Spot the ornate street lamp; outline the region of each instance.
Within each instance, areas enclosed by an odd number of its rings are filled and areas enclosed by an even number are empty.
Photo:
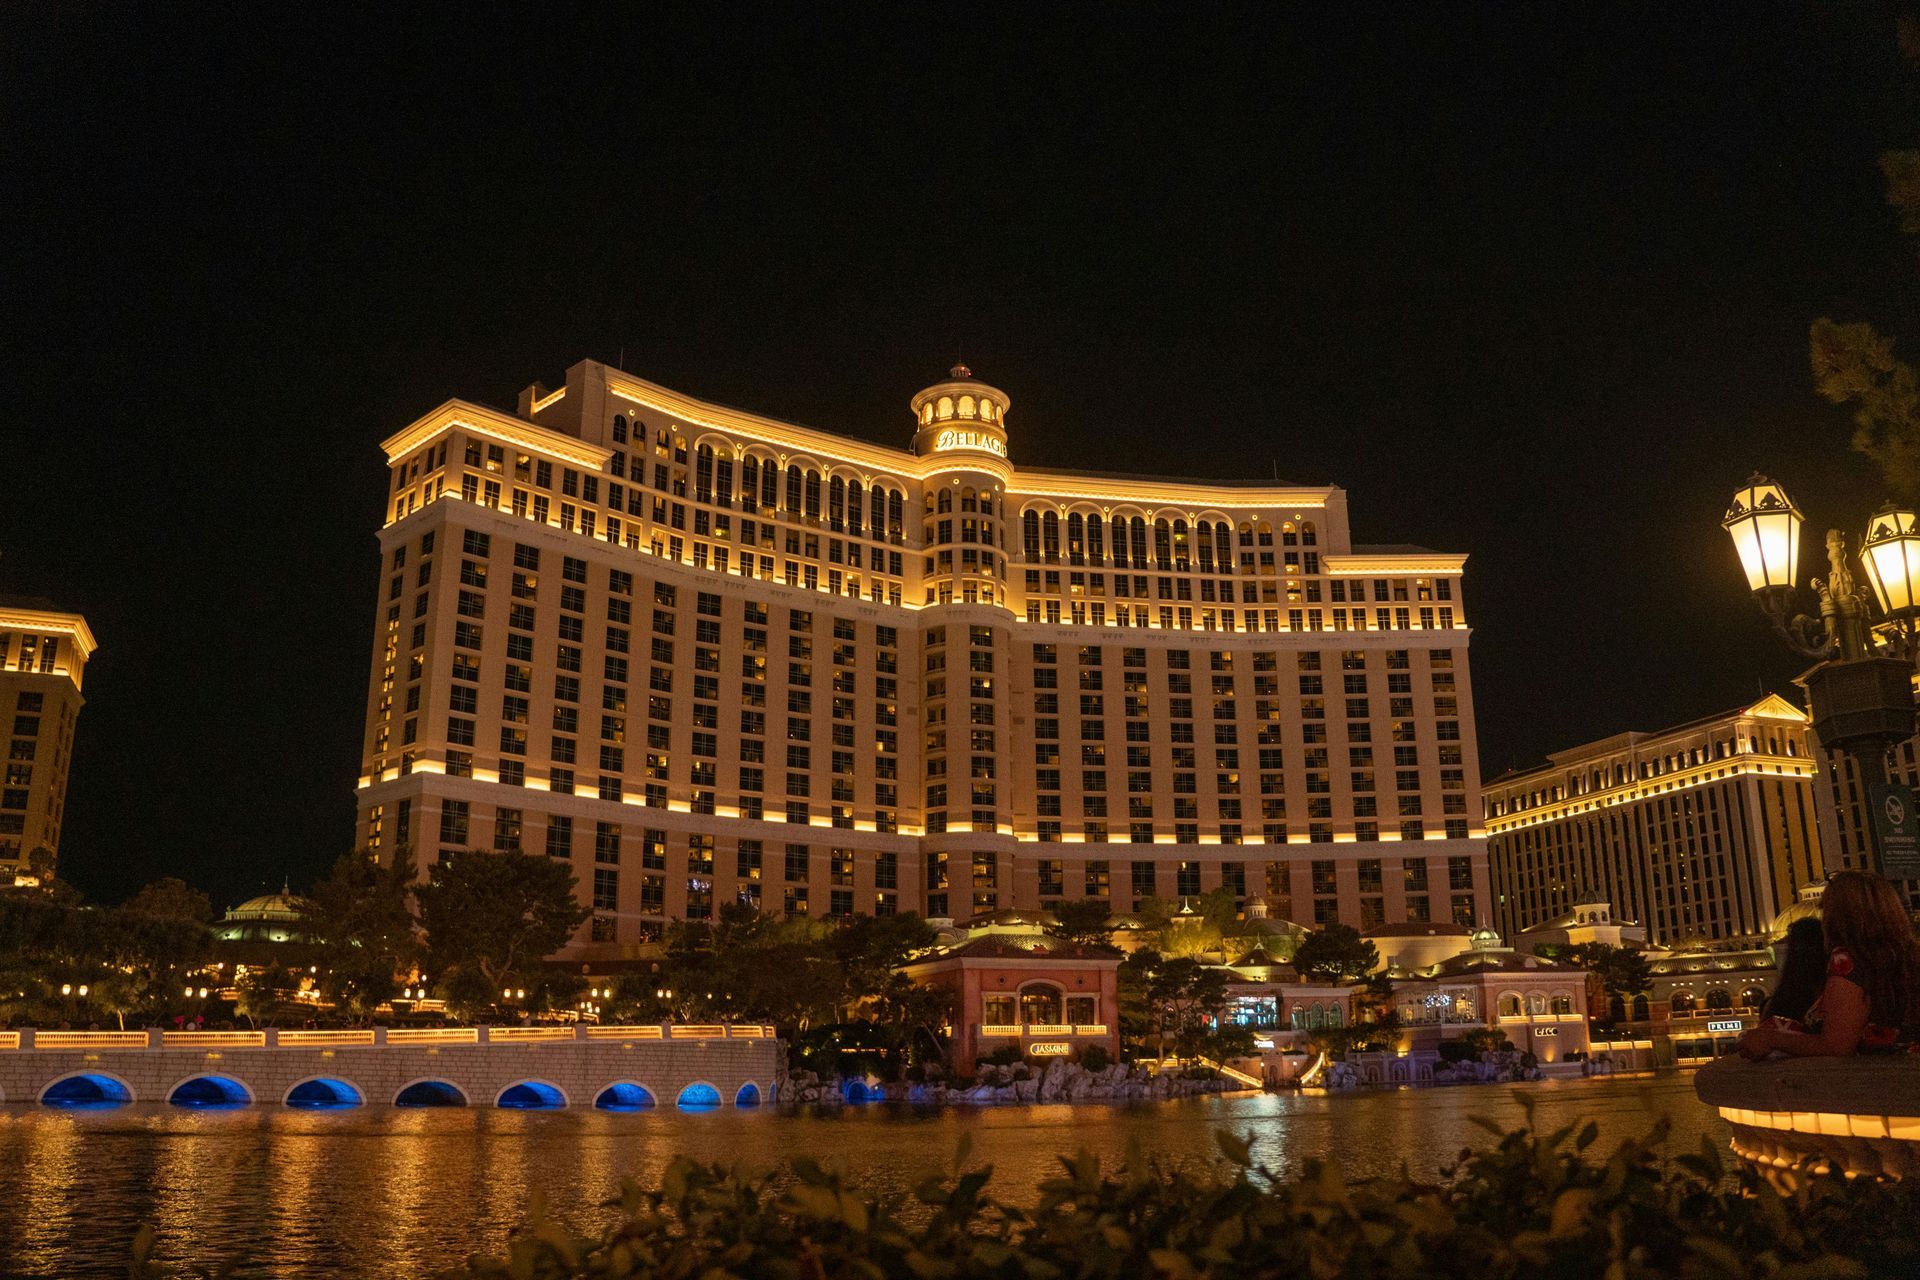
[[[1869,592],[1856,583],[1845,532],[1831,528],[1826,535],[1828,577],[1810,581],[1820,603],[1819,620],[1795,612],[1801,515],[1781,486],[1756,473],[1734,496],[1723,523],[1737,551],[1755,599],[1789,649],[1817,663],[1796,680],[1807,692],[1813,730],[1821,743],[1852,758],[1875,813],[1868,815],[1869,862],[1876,871],[1886,868],[1877,815],[1887,792],[1886,753],[1915,734],[1914,657],[1911,628],[1920,594],[1920,532],[1912,511],[1889,506],[1874,517],[1864,541],[1866,575],[1886,621],[1876,626],[1871,619]]]
[[[1920,603],[1920,518],[1912,511],[1890,503],[1873,517],[1863,543],[1862,563],[1881,609],[1888,617],[1900,621],[1902,634],[1910,634],[1916,608]]]

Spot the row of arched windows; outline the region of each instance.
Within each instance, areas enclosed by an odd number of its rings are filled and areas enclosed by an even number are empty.
[[[1144,517],[1116,515],[1104,518],[1097,513],[1042,511],[1029,508],[1021,516],[1023,551],[1028,562],[1104,565],[1110,560],[1115,567],[1230,573],[1234,562],[1234,530],[1224,521],[1197,521],[1190,526],[1185,517],[1156,517],[1150,525]],[[1272,545],[1271,525],[1242,522],[1239,534],[1240,546]],[[1317,530],[1312,522],[1305,522],[1297,531],[1290,521],[1285,526],[1286,546],[1301,538],[1308,545],[1317,545]]]
[[[920,411],[920,421],[924,425],[956,418],[971,420],[992,421],[996,420],[997,410],[995,402],[989,398],[963,394],[958,397],[943,395],[924,404]]]
[[[820,471],[791,463],[782,471],[778,461],[749,453],[738,461],[738,490],[735,486],[735,460],[703,442],[695,452],[695,501],[731,508],[737,499],[743,511],[783,511],[791,517],[826,522],[832,532],[897,540],[904,536],[904,490],[876,483],[869,488],[860,480],[839,475],[823,476]]]

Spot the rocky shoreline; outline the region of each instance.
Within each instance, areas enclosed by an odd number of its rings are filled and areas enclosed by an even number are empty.
[[[1037,1070],[1024,1063],[1001,1067],[985,1066],[973,1081],[946,1081],[877,1083],[824,1080],[812,1073],[800,1073],[777,1083],[775,1097],[781,1103],[839,1105],[854,1101],[879,1101],[937,1105],[974,1105],[1176,1099],[1232,1091],[1234,1083],[1218,1076],[1186,1076],[1149,1072],[1143,1065],[1113,1064],[1094,1072],[1061,1059]]]

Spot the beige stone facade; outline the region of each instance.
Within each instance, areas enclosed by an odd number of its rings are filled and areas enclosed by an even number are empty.
[[[1749,706],[1656,733],[1627,733],[1552,755],[1547,766],[1494,779],[1486,787],[1485,800],[1493,874],[1495,927],[1509,938],[1566,915],[1582,903],[1607,902],[1616,921],[1645,928],[1645,940],[1657,945],[1736,939],[1762,934],[1780,911],[1796,901],[1802,887],[1825,876],[1816,805],[1818,771],[1805,712],[1775,695]]]
[[[659,1106],[672,1106],[690,1085],[707,1084],[730,1106],[745,1086],[753,1085],[755,1101],[773,1101],[781,1069],[779,1041],[768,1039],[651,1040],[431,1046],[351,1046],[335,1048],[140,1048],[81,1050],[24,1048],[0,1051],[0,1103],[32,1103],[54,1082],[72,1075],[93,1074],[117,1081],[136,1102],[166,1102],[183,1082],[202,1076],[238,1082],[249,1102],[279,1105],[296,1086],[308,1080],[339,1081],[351,1087],[365,1105],[390,1105],[410,1083],[441,1080],[454,1086],[469,1105],[490,1106],[511,1086],[528,1080],[554,1087],[569,1106],[590,1107],[611,1085],[638,1084]]]
[[[50,602],[0,596],[0,723],[7,730],[4,775],[0,775],[0,880],[9,883],[30,875],[30,859],[41,848],[57,859],[84,672],[96,644],[84,617],[56,609]]]
[[[588,360],[557,390],[529,387],[514,415],[451,400],[384,442],[390,471],[359,803],[360,841],[387,857],[485,846],[569,859],[594,914],[579,943],[633,944],[738,897],[787,914],[916,911],[952,919],[1086,896],[1129,910],[1140,897],[1197,894],[1225,885],[1302,921],[1479,920],[1488,908],[1460,555],[1351,543],[1345,491],[1336,487],[1148,478],[1018,468],[1008,432],[1009,396],[960,370],[911,398],[911,449],[884,447],[704,402]]]

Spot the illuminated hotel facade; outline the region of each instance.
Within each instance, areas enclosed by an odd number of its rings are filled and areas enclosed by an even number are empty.
[[[1495,929],[1512,938],[1583,903],[1608,902],[1615,918],[1643,926],[1650,944],[1717,943],[1763,935],[1779,912],[1797,901],[1802,887],[1825,878],[1818,797],[1824,783],[1805,712],[1772,694],[1749,706],[1656,733],[1629,732],[1555,754],[1545,766],[1488,781],[1484,801],[1493,882]]]
[[[951,918],[1093,896],[1128,911],[1140,900],[1229,888],[1306,922],[1484,921],[1489,888],[1480,810],[1460,555],[1351,544],[1343,489],[1117,476],[1016,467],[1007,431],[1008,396],[961,369],[913,397],[911,447],[888,448],[704,402],[587,360],[557,390],[529,387],[514,415],[451,400],[384,442],[390,473],[358,812],[362,842],[385,857],[491,847],[568,859],[593,914],[580,942],[631,943],[743,897],[776,914],[912,912]]]
[[[81,693],[85,666],[97,644],[83,616],[60,610],[49,601],[0,596],[0,717],[8,732],[4,777],[0,777],[0,883],[11,884],[31,874],[30,858],[41,848],[57,859],[78,714],[83,704]]]

